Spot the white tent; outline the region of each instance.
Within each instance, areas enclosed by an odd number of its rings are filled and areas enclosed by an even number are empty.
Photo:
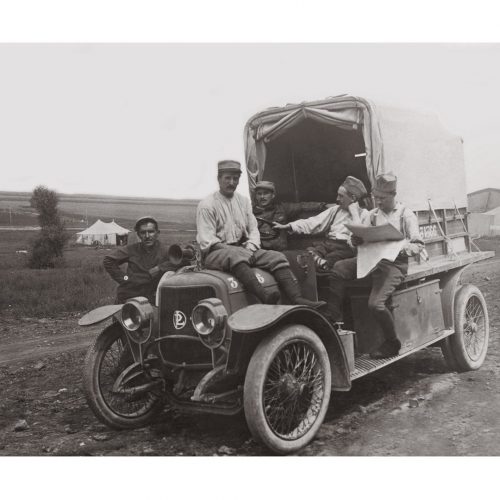
[[[109,245],[126,244],[127,240],[127,236],[131,231],[120,226],[114,221],[108,222],[104,222],[98,219],[93,225],[83,231],[77,233],[77,242],[86,245],[94,245],[98,244],[105,245]]]
[[[469,232],[474,235],[485,236],[496,236],[500,235],[500,207],[497,207],[485,213],[469,213],[468,220]]]

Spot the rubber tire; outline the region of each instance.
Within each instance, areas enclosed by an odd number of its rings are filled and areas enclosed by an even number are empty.
[[[154,401],[148,411],[142,415],[134,417],[126,417],[116,413],[108,406],[102,393],[99,381],[99,373],[102,361],[110,347],[121,337],[127,336],[120,324],[114,324],[106,329],[97,336],[93,344],[89,349],[85,358],[83,374],[83,383],[85,396],[88,404],[98,419],[103,423],[112,428],[119,429],[132,429],[144,426],[150,422],[162,409],[164,405],[161,397]]]
[[[262,340],[253,354],[247,369],[244,386],[244,412],[247,424],[255,440],[262,443],[275,453],[283,455],[294,453],[305,447],[315,436],[323,421],[329,406],[331,387],[331,370],[328,355],[324,345],[314,331],[303,325],[296,324],[284,326]],[[310,430],[303,436],[293,441],[285,440],[276,435],[269,426],[266,419],[263,406],[263,389],[268,369],[273,360],[284,345],[293,340],[305,340],[315,352],[324,370],[324,396],[318,416]]]
[[[460,287],[455,295],[454,302],[454,325],[455,333],[446,338],[441,345],[442,352],[448,365],[452,370],[461,372],[479,369],[483,363],[487,352],[489,336],[489,320],[486,303],[482,292],[474,285],[467,284]],[[464,332],[463,324],[466,307],[469,300],[473,296],[477,298],[481,304],[484,316],[485,326],[485,336],[482,353],[477,360],[471,359],[465,347]]]

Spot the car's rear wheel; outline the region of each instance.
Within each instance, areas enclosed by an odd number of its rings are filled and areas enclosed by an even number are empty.
[[[455,332],[444,340],[441,347],[444,357],[451,369],[460,371],[477,370],[483,363],[487,352],[489,337],[489,320],[486,303],[483,294],[475,285],[466,284],[459,288],[454,298],[454,326]]]
[[[294,453],[304,447],[312,440],[322,424],[329,405],[331,386],[331,371],[327,352],[319,337],[309,328],[303,325],[286,325],[262,340],[255,351],[248,366],[244,387],[244,410],[247,423],[253,436],[273,451],[280,454]]]
[[[99,420],[111,427],[119,429],[126,429],[139,427],[145,425],[162,409],[163,405],[160,392],[146,375],[137,366],[133,368],[134,360],[125,333],[120,324],[115,324],[103,331],[96,339],[87,354],[84,367],[84,389],[87,401],[89,405]]]

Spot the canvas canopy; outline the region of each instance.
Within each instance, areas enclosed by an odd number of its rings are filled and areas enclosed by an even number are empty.
[[[119,238],[127,235],[131,231],[118,225],[114,220],[110,222],[104,222],[98,219],[93,225],[81,232],[77,233],[77,242],[86,245],[93,245],[97,243],[104,245],[116,245]]]
[[[345,95],[314,102],[269,109],[254,116],[247,122],[245,129],[245,147],[246,163],[251,194],[258,180],[270,180],[276,183],[278,194],[283,201],[334,201],[336,190],[348,174],[361,178],[369,192],[376,176],[381,173],[392,172],[398,177],[398,198],[413,210],[429,210],[429,199],[434,209],[465,207],[467,202],[462,138],[447,132],[435,115],[377,105],[365,99]]]

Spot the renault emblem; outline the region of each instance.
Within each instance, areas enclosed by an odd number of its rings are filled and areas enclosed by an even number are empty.
[[[178,330],[184,328],[186,324],[187,321],[186,316],[183,312],[179,310],[175,310],[173,314],[173,323],[174,327]]]

